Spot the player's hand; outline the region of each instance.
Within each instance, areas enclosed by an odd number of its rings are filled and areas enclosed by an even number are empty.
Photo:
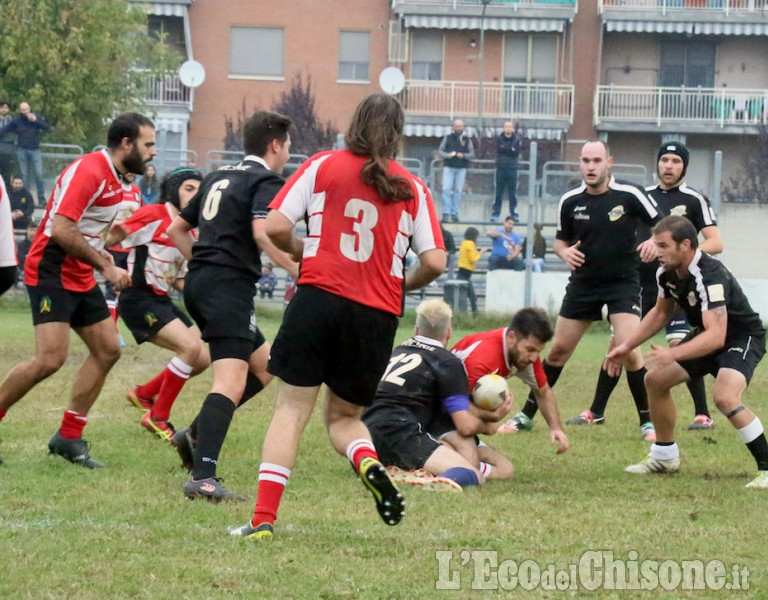
[[[115,264],[113,255],[108,252],[109,251],[103,250],[99,250],[99,254],[108,261],[110,265],[114,265]]]
[[[561,430],[551,430],[550,433],[550,442],[558,445],[556,452],[558,454],[562,454],[568,451],[569,447],[569,442],[567,437],[565,433]]]
[[[579,240],[574,244],[566,248],[562,253],[561,258],[572,271],[583,265],[585,261],[585,255],[577,249],[580,247],[581,241]]]
[[[651,262],[657,258],[657,253],[655,245],[652,238],[650,238],[637,246],[637,249],[640,255],[642,262],[647,263]]]
[[[662,368],[676,362],[672,349],[651,343],[651,351],[646,356],[645,360],[648,371],[652,368]]]
[[[102,270],[102,274],[106,280],[110,282],[117,292],[131,286],[131,278],[129,274],[126,270],[111,264]]]
[[[492,411],[488,411],[491,417],[492,422],[496,423],[502,420],[509,414],[512,409],[514,398],[514,393],[510,391],[506,399],[502,404]]]
[[[606,356],[605,361],[607,367],[606,369],[611,376],[617,376],[620,374],[622,366],[626,357],[632,350],[627,344],[623,343],[610,350]]]

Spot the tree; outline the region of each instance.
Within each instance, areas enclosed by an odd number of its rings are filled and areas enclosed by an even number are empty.
[[[148,73],[136,71],[134,67],[140,66],[157,73],[168,70],[179,64],[182,58],[168,50],[161,41],[147,36],[147,18],[141,7],[122,0],[1,0],[0,22],[0,89],[4,98],[13,105],[26,101],[52,124],[53,128],[46,140],[80,144],[88,149],[104,142],[108,122],[116,113],[142,108],[143,85]]]
[[[311,76],[307,76],[305,85],[302,73],[297,73],[294,77],[288,90],[281,92],[279,98],[273,105],[272,109],[291,118],[293,122],[293,127],[291,133],[291,153],[311,155],[319,151],[331,149],[336,139],[337,131],[330,122],[321,123],[315,109],[315,98],[313,93]]]
[[[724,199],[728,202],[755,203],[761,204],[768,203],[768,176],[765,171],[768,160],[768,125],[759,124],[757,137],[751,136],[743,141],[742,148],[741,165],[737,175],[731,177],[730,184],[724,191]]]

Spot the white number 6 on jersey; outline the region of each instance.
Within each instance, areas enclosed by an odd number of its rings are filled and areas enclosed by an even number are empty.
[[[222,196],[222,192],[230,185],[230,179],[223,179],[214,183],[206,197],[202,213],[203,218],[208,221],[214,219],[219,209],[219,204]]]

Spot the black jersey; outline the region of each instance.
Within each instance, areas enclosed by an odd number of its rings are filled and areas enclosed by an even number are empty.
[[[266,217],[268,205],[285,182],[281,177],[268,169],[253,156],[248,156],[240,164],[223,167],[205,177],[198,192],[180,214],[191,226],[199,228],[198,241],[194,244],[189,270],[205,264],[230,267],[246,273],[256,281],[261,277],[260,249],[253,238],[252,220]]]
[[[556,238],[571,244],[581,241],[579,249],[585,256],[584,264],[572,272],[570,281],[600,285],[638,280],[639,255],[637,251],[637,229],[642,222],[652,226],[662,218],[654,201],[646,195],[640,187],[630,183],[618,182],[611,177],[608,191],[598,195],[588,194],[586,184],[582,183],[579,187],[564,193],[559,202]]]
[[[444,399],[459,396],[467,397],[468,383],[463,364],[459,358],[430,339],[419,336],[415,338],[410,338],[394,349],[388,366],[379,384],[374,403],[365,415],[391,408],[403,408],[414,414],[419,423],[427,430],[435,418],[442,412]]]
[[[646,187],[646,192],[657,204],[659,210],[663,216],[681,216],[686,218],[695,226],[697,233],[707,227],[717,225],[714,212],[707,197],[703,194],[694,189],[689,187],[683,182],[679,186],[666,190],[661,189],[658,185]],[[659,267],[658,259],[648,263],[642,263],[640,270],[641,284],[656,286],[656,273]],[[638,240],[642,241],[651,236],[650,228],[643,223],[639,229]]]
[[[688,268],[688,275],[680,279],[675,272],[659,269],[658,282],[665,298],[673,298],[685,311],[688,322],[695,327],[703,327],[702,312],[722,306],[726,307],[728,317],[726,341],[739,336],[764,336],[765,332],[759,315],[753,310],[736,279],[724,265],[707,254],[697,250],[691,263]]]

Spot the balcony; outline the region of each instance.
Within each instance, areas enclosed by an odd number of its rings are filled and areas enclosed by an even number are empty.
[[[758,133],[758,125],[767,125],[768,90],[717,88],[689,88],[614,86],[600,85],[597,90],[594,103],[595,125],[600,131],[629,131],[693,133],[754,134]]]
[[[578,9],[577,0],[489,0],[485,9],[485,18],[483,26],[486,30],[511,31],[563,31],[564,23],[572,21]],[[480,29],[484,2],[480,0],[391,0],[392,10],[399,17],[403,18],[406,27],[441,29]]]
[[[147,74],[143,79],[142,86],[145,102],[150,106],[175,107],[182,107],[192,110],[192,95],[190,89],[182,84],[177,73],[168,73],[164,75],[158,76]]]
[[[674,33],[712,35],[768,35],[768,0],[599,0],[599,9],[607,31],[646,33]]]
[[[495,120],[502,121],[512,118],[531,126],[567,129],[573,121],[573,86],[561,84],[513,84],[483,83],[482,117],[490,123]],[[431,81],[421,81],[409,80],[400,96],[400,100],[410,121],[429,123],[441,123],[458,118],[478,117],[478,98],[479,86],[477,82]]]

